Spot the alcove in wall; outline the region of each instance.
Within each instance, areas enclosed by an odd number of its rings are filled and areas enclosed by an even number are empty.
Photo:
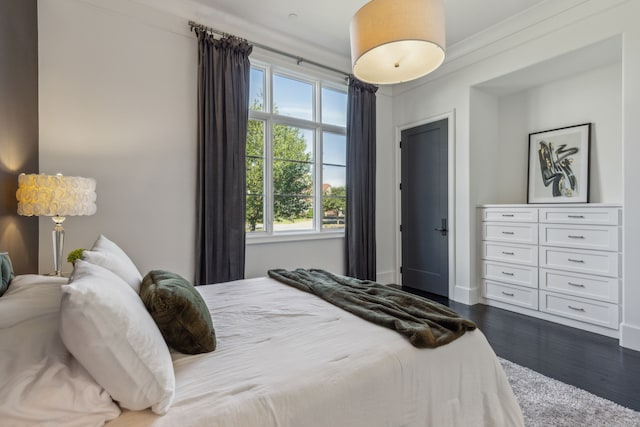
[[[517,71],[472,86],[470,90],[470,169],[472,205],[492,203],[526,203],[527,185],[528,133],[592,122],[590,180],[590,201],[597,203],[623,203],[622,137],[622,37],[616,36]]]

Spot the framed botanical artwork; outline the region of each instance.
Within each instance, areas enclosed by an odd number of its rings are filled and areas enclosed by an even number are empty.
[[[529,134],[528,175],[527,203],[589,203],[589,179],[591,123],[571,126]]]

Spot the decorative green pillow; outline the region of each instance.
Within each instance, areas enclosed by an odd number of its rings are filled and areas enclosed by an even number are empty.
[[[9,255],[5,251],[0,254],[0,274],[1,278],[0,287],[0,297],[4,294],[13,278],[14,278],[14,274],[13,269]]]
[[[195,354],[214,351],[216,344],[216,340],[210,312],[200,294],[190,282],[177,274],[161,270],[153,270],[144,277],[140,289],[140,297],[160,330],[167,344],[174,349],[185,354]]]

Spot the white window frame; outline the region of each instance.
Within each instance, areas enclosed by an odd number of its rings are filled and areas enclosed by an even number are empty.
[[[246,232],[246,244],[256,244],[283,241],[311,240],[340,238],[344,238],[344,229],[322,229],[322,221],[323,143],[323,132],[329,132],[346,136],[346,122],[344,127],[322,123],[322,110],[321,97],[323,88],[334,90],[347,94],[348,90],[346,82],[341,83],[314,73],[303,73],[265,61],[251,59],[251,67],[264,71],[264,111],[249,110],[249,120],[257,120],[265,122],[264,129],[264,231]],[[273,160],[273,137],[272,132],[274,124],[280,124],[312,130],[314,134],[313,173],[313,210],[314,214],[313,223],[313,230],[275,231],[273,209],[274,194],[272,182]],[[282,115],[277,115],[272,112],[273,88],[273,75],[277,75],[313,84],[313,96],[312,115],[314,120],[301,119]]]

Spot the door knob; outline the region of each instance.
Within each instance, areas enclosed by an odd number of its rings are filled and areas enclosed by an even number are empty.
[[[442,223],[441,228],[434,228],[434,231],[438,231],[440,232],[442,236],[446,236],[448,231],[447,226],[447,220],[446,218],[442,218]]]

